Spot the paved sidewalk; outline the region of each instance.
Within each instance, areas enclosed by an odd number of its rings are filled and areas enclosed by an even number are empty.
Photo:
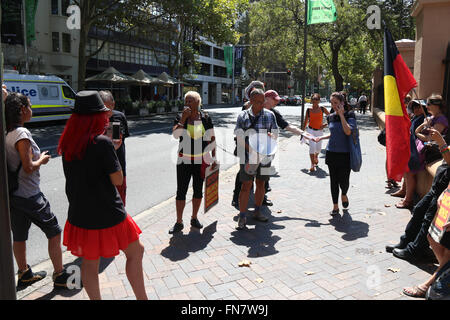
[[[224,300],[268,299],[272,300],[299,299],[384,299],[411,299],[401,294],[403,287],[417,284],[427,279],[435,267],[431,265],[412,265],[385,252],[384,245],[397,242],[410,216],[410,211],[395,208],[396,198],[390,197],[385,188],[385,150],[377,141],[378,129],[370,114],[358,115],[364,163],[360,173],[351,172],[349,198],[350,204],[348,212],[340,217],[332,218],[329,213],[332,208],[328,172],[322,153],[320,160],[320,170],[310,175],[308,147],[300,144],[298,137],[290,137],[280,143],[277,168],[279,176],[271,179],[272,192],[267,195],[275,204],[264,212],[270,217],[268,223],[255,222],[248,218],[249,230],[235,231],[238,211],[230,205],[237,165],[220,174],[220,203],[207,214],[200,213],[199,218],[205,227],[200,231],[190,229],[191,203],[187,204],[184,215],[185,228],[181,234],[170,236],[168,231],[175,221],[175,201],[173,197],[134,218],[143,231],[141,238],[146,250],[143,262],[147,292],[150,299]],[[102,260],[100,279],[102,298],[116,300],[135,299],[125,274],[125,257],[122,253],[115,258]],[[85,290],[53,291],[51,280],[52,266],[47,262],[32,268],[36,271],[44,269],[50,274],[46,279],[18,293],[18,298],[26,300],[43,299],[88,299]],[[80,260],[66,252],[63,260],[68,264],[80,264]],[[244,259],[252,263],[247,267],[238,265]]]

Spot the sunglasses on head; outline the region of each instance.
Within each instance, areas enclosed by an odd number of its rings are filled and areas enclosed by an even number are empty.
[[[442,104],[442,100],[440,99],[430,99],[429,101],[428,99],[427,106],[434,105],[440,106]]]

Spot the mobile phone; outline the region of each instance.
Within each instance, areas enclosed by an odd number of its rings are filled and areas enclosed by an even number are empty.
[[[112,138],[113,140],[117,140],[120,139],[120,122],[113,122],[112,125]]]

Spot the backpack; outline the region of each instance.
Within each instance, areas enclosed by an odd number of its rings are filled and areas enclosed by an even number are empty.
[[[8,168],[8,173],[7,171],[8,177],[8,187],[9,195],[11,196],[14,192],[18,190],[19,186],[18,175],[19,177],[19,172],[22,166],[22,163],[20,162],[18,167],[15,171]]]

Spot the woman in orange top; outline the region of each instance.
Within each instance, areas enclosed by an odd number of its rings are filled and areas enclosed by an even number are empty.
[[[320,97],[319,93],[314,93],[311,100],[312,102],[312,108],[307,109],[306,116],[302,129],[303,131],[307,125],[306,131],[314,137],[318,137],[323,135],[323,128],[327,124],[323,124],[323,112],[328,116],[329,112],[325,107],[319,107]],[[311,165],[310,172],[314,172],[316,170],[315,168],[319,163],[318,156],[321,150],[322,145],[321,141],[317,142],[310,140],[309,142]]]

